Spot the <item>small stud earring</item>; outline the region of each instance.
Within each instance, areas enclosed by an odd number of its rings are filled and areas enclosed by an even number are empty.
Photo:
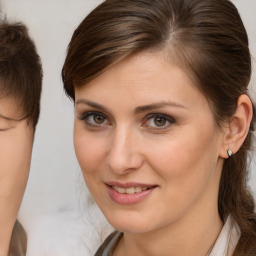
[[[227,153],[230,158],[233,154],[232,150],[230,149],[229,150],[228,148]]]

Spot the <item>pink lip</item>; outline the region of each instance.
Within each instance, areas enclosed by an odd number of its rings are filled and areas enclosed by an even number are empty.
[[[123,184],[116,182],[107,182],[106,185],[108,193],[111,199],[115,202],[122,205],[132,205],[140,202],[148,197],[157,187],[158,186],[145,184],[137,183],[121,183]],[[150,189],[142,191],[138,193],[130,194],[122,194],[113,189],[112,186],[117,186],[122,188],[137,187],[147,187]]]

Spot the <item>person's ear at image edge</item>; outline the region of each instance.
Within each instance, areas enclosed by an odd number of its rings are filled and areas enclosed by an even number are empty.
[[[244,142],[248,134],[253,115],[253,108],[251,100],[248,95],[242,94],[238,99],[237,104],[237,108],[233,116],[227,123],[227,128],[225,124],[224,130],[224,134],[223,145],[220,152],[220,157],[224,158],[228,158],[229,157],[228,152],[228,150],[231,150],[232,154],[233,154],[237,153]]]

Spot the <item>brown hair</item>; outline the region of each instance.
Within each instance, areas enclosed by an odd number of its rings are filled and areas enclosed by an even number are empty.
[[[27,29],[22,23],[8,23],[5,19],[0,22],[0,97],[6,97],[10,96],[15,98],[19,107],[23,110],[24,116],[31,125],[35,128],[38,121],[40,109],[40,100],[42,81],[42,71],[41,62],[33,42],[28,35]]]
[[[230,119],[236,110],[238,97],[242,94],[247,94],[247,89],[251,74],[251,62],[247,34],[239,14],[235,6],[227,0],[106,0],[89,14],[76,29],[69,45],[67,55],[62,72],[62,76],[66,93],[74,100],[74,88],[82,86],[101,74],[108,67],[129,55],[146,50],[164,50],[170,60],[185,70],[195,82],[199,89],[209,101],[215,116],[216,123],[221,126],[222,121]],[[252,122],[250,131],[241,149],[232,157],[225,161],[220,182],[218,204],[220,217],[224,221],[230,213],[241,229],[241,236],[234,255],[254,255],[256,251],[256,218],[253,199],[247,187],[246,181],[247,177],[247,154],[250,147],[253,127]]]

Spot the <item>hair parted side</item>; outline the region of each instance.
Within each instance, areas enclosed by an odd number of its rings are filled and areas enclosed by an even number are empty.
[[[35,128],[38,121],[40,110],[40,99],[42,83],[42,70],[40,58],[37,53],[35,46],[28,34],[27,28],[21,23],[9,23],[5,18],[0,21],[0,98],[10,96],[15,98],[18,106],[23,110],[24,116],[30,124]]]
[[[74,100],[75,96],[74,91],[75,87],[84,86],[107,69],[111,65],[132,54],[146,50],[157,51],[163,51],[168,59],[182,68],[191,78],[210,103],[217,125],[221,126],[222,122],[231,118],[237,109],[237,101],[240,95],[247,94],[251,73],[251,59],[248,44],[247,34],[237,9],[229,0],[140,0],[106,0],[92,11],[82,22],[75,31],[69,45],[66,59],[62,71],[62,76],[66,93]],[[254,212],[254,204],[252,196],[247,186],[247,155],[251,145],[253,125],[252,121],[249,133],[243,145],[237,153],[230,158],[225,160],[220,183],[218,203],[219,212],[223,221],[230,213],[241,228],[241,236],[234,255],[253,255],[256,251],[256,216]]]

